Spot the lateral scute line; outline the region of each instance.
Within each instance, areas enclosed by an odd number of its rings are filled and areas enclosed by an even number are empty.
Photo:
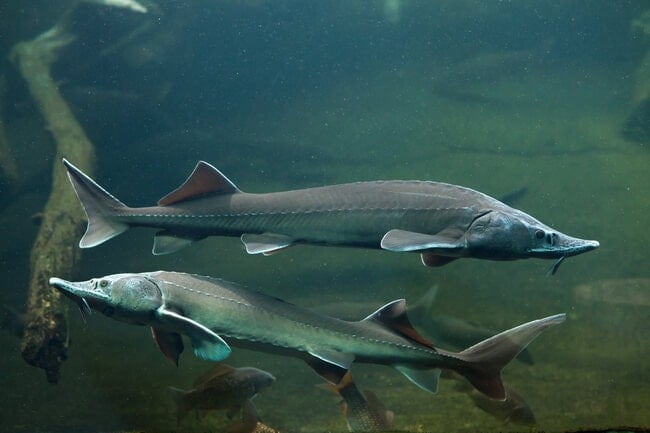
[[[133,213],[126,215],[119,215],[126,217],[139,217],[162,218],[224,218],[241,217],[262,216],[293,215],[327,213],[346,212],[365,212],[388,211],[455,211],[472,209],[469,207],[458,207],[436,208],[421,207],[419,208],[402,207],[400,208],[345,208],[335,209],[313,210],[288,211],[266,212],[253,212],[226,214],[143,214]]]
[[[399,344],[388,341],[365,337],[355,334],[348,334],[338,331],[320,327],[284,316],[274,313],[280,317],[295,324],[300,326],[317,330],[321,330],[332,333],[339,336],[350,337],[357,339],[359,339],[373,343],[402,348],[405,349],[429,353],[431,349],[427,349],[413,346]],[[168,280],[161,280],[162,282],[193,293],[225,301],[264,312],[265,310],[251,304],[247,304],[233,299],[227,298],[203,291],[189,288]]]

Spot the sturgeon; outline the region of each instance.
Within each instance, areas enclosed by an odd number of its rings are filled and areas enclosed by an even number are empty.
[[[243,192],[216,168],[203,161],[199,162],[192,173],[182,185],[158,201],[158,206],[134,208],[126,206],[71,163],[63,159],[70,180],[87,216],[88,227],[79,244],[81,248],[94,247],[136,226],[161,228],[154,238],[153,255],[172,253],[196,241],[212,235],[239,236],[248,253],[269,255],[299,243],[370,248],[400,252],[409,251],[421,252],[422,263],[428,266],[440,266],[462,257],[497,260],[511,260],[531,257],[557,259],[553,272],[564,258],[595,249],[600,245],[597,241],[574,238],[559,232],[528,215],[478,191],[451,184],[426,181],[370,181],[260,194]]]
[[[401,299],[389,303],[360,321],[347,321],[316,313],[220,279],[184,273],[159,271],[144,273],[116,274],[81,282],[72,282],[52,277],[49,283],[76,302],[86,314],[92,308],[114,319],[138,325],[150,325],[154,339],[165,356],[176,364],[184,347],[181,334],[189,337],[196,356],[205,360],[220,361],[230,356],[232,345],[265,352],[287,355],[302,359],[325,379],[334,384],[339,383],[354,361],[392,366],[421,388],[436,393],[441,368],[452,370],[463,376],[478,390],[490,397],[503,400],[507,396],[501,378],[501,370],[542,331],[565,320],[565,314],[560,314],[529,322],[491,337],[458,353],[441,350],[418,334],[407,317],[405,300]]]

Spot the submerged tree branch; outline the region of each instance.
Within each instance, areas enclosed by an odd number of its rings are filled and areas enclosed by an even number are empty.
[[[57,383],[61,362],[66,359],[68,343],[66,313],[60,294],[49,286],[48,279],[55,275],[72,275],[81,255],[76,245],[83,229],[83,214],[66,178],[61,158],[65,156],[91,172],[95,161],[94,147],[73,115],[51,75],[50,66],[57,59],[58,51],[73,40],[66,28],[69,12],[54,27],[31,41],[18,43],[12,50],[12,58],[26,81],[30,92],[41,112],[47,126],[56,141],[56,157],[53,164],[52,190],[44,209],[42,223],[31,253],[31,274],[29,286],[27,318],[21,344],[22,357],[31,365],[44,369],[49,383]]]

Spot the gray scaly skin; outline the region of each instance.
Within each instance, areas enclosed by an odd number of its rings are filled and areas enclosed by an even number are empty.
[[[68,161],[64,160],[69,178],[88,217],[88,229],[79,243],[82,248],[94,247],[135,226],[161,228],[154,241],[153,254],[164,254],[176,251],[195,241],[211,235],[240,237],[249,253],[271,254],[298,243],[347,246],[398,251],[419,251],[425,266],[440,266],[461,257],[469,257],[494,260],[511,260],[535,257],[539,258],[558,259],[553,273],[563,258],[598,248],[599,242],[570,237],[545,225],[529,215],[475,190],[445,183],[416,181],[384,181],[362,182],[262,194],[244,193],[214,167],[201,161],[183,185],[163,198],[154,207],[130,208],[119,201]]]
[[[530,322],[500,333],[458,353],[438,349],[417,333],[408,320],[405,300],[394,300],[361,321],[346,321],[319,314],[216,278],[174,272],[159,271],[147,273],[111,275],[83,282],[71,282],[52,277],[49,283],[78,303],[83,311],[97,310],[114,319],[134,324],[151,326],[154,338],[165,355],[176,363],[183,348],[181,334],[189,336],[197,357],[220,362],[231,353],[230,344],[251,349],[297,357],[304,360],[318,373],[332,383],[339,383],[353,361],[393,366],[415,384],[430,392],[436,391],[441,368],[455,371],[465,377],[474,387],[492,398],[502,399],[506,397],[500,372],[523,348],[546,328],[564,321],[566,316],[561,314]]]

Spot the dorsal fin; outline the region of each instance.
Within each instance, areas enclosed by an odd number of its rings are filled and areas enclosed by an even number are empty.
[[[232,194],[241,192],[231,181],[216,168],[204,161],[199,161],[191,174],[183,184],[173,191],[160,199],[157,204],[160,206],[166,206],[204,195],[211,194],[211,195]]]
[[[209,385],[210,382],[223,376],[231,374],[236,370],[234,368],[226,364],[219,363],[211,369],[196,379],[194,382],[195,389],[203,385]]]
[[[391,302],[385,305],[372,314],[365,318],[364,321],[372,321],[377,322],[387,327],[401,335],[423,345],[435,350],[433,344],[422,336],[415,330],[407,316],[406,307],[406,302],[403,298]]]

